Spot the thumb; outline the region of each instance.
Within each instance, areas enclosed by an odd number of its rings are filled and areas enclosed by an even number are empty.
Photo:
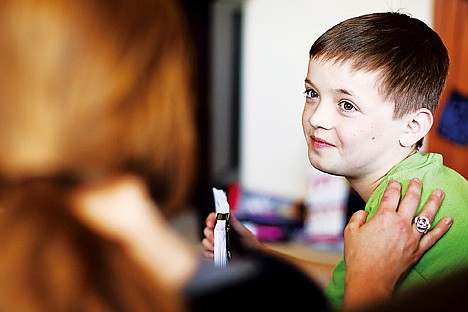
[[[358,228],[364,224],[365,224],[368,214],[368,212],[366,212],[363,210],[358,210],[352,215],[346,227],[353,228]]]
[[[237,232],[240,234],[241,233],[244,231],[250,231],[233,215],[235,214],[230,214],[229,221],[231,228],[232,228]]]
[[[244,225],[232,214],[230,216],[230,221],[231,234],[234,234],[230,237],[237,241],[239,245],[238,247],[241,249],[262,249],[262,244],[257,238],[255,234],[253,233]],[[233,242],[235,246],[236,242]]]

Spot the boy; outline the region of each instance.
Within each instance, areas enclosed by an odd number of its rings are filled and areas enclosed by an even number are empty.
[[[444,276],[456,269],[468,265],[468,182],[463,176],[443,165],[441,154],[421,154],[418,149],[433,123],[433,114],[438,105],[448,72],[449,62],[447,50],[438,35],[421,21],[401,13],[388,12],[363,15],[341,22],[324,33],[311,47],[305,87],[306,102],[303,110],[302,125],[308,148],[308,155],[311,165],[324,172],[347,177],[351,187],[366,201],[365,211],[369,213],[368,220],[373,216],[382,199],[383,192],[392,178],[401,181],[403,194],[412,178],[418,178],[424,186],[421,196],[421,203],[415,215],[419,218],[413,228],[416,234],[424,235],[431,227],[424,215],[417,214],[433,190],[439,188],[445,191],[444,201],[432,224],[439,222],[444,215],[451,215],[454,221],[451,230],[420,259],[400,281],[397,289],[402,289]],[[333,308],[340,310],[343,305],[346,269],[343,259],[334,269],[333,278],[324,292]],[[361,271],[386,269],[371,261]],[[360,272],[348,272],[356,276]]]
[[[445,198],[438,215],[451,215],[455,221],[450,232],[426,253],[401,281],[399,287],[403,288],[441,276],[468,264],[468,182],[463,176],[443,165],[441,154],[421,154],[418,149],[433,123],[433,114],[438,105],[448,72],[449,62],[447,50],[438,35],[421,21],[401,13],[390,12],[365,15],[349,19],[333,27],[322,35],[311,47],[308,71],[305,81],[306,97],[302,120],[303,128],[308,147],[308,155],[310,162],[315,168],[331,174],[345,176],[354,190],[366,201],[365,209],[371,218],[379,204],[385,187],[392,178],[401,182],[404,190],[411,178],[418,177],[424,186],[421,198],[423,203],[435,187],[445,190]],[[332,280],[324,292],[335,308],[342,307],[346,269],[344,259],[335,268]],[[422,233],[429,229],[423,226]],[[441,218],[436,216],[434,223]]]

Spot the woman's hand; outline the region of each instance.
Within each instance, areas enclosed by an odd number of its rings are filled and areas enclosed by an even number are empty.
[[[419,260],[421,256],[437,242],[449,229],[453,221],[451,217],[445,217],[431,230],[425,234],[421,234],[413,223],[414,216],[420,200],[421,188],[421,182],[417,179],[413,179],[409,184],[407,192],[399,205],[401,186],[399,182],[392,179],[384,193],[380,206],[374,216],[366,223],[367,213],[361,210],[356,212],[351,218],[344,231],[344,255],[346,266],[344,309],[352,309],[375,300],[384,299],[390,297],[397,282],[404,273]],[[443,191],[435,190],[419,214],[425,216],[432,222],[443,199]]]

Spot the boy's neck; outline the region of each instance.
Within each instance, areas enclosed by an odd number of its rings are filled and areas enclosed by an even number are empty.
[[[394,162],[390,163],[387,167],[381,169],[381,171],[370,174],[360,176],[346,177],[351,186],[360,196],[366,203],[370,197],[375,190],[380,184],[390,170],[396,165],[408,157],[412,155],[417,152],[416,148],[404,154],[403,157],[396,158]]]
[[[377,178],[362,177],[358,177],[348,178],[347,179],[350,184],[350,185],[360,196],[365,202],[367,202],[369,198],[374,191],[380,184],[383,179],[385,175]]]

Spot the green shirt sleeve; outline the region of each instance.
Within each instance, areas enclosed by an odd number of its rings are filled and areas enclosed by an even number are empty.
[[[344,260],[345,259],[341,259],[334,269],[332,278],[330,282],[324,291],[324,295],[328,301],[329,305],[333,311],[341,311],[342,309],[344,293],[344,283],[346,271],[346,266]]]

